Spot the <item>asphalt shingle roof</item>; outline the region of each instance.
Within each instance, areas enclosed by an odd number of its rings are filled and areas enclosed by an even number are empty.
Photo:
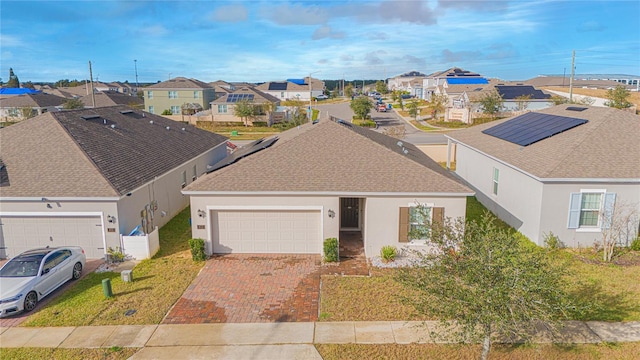
[[[17,107],[44,107],[59,106],[68,100],[62,97],[45,93],[38,93],[36,94],[29,94],[19,95],[2,98],[0,101],[0,107],[6,108]]]
[[[196,79],[190,79],[182,77],[177,77],[166,81],[148,86],[144,89],[211,89],[215,87],[211,85]]]
[[[184,124],[178,123],[160,116],[149,114],[123,106],[52,112],[32,118],[0,130],[0,155],[6,166],[11,185],[2,189],[2,196],[21,197],[29,196],[90,197],[121,196],[218,145],[227,142],[225,137]]]
[[[564,178],[573,179],[640,179],[640,143],[637,138],[640,133],[640,116],[628,112],[610,108],[582,106],[588,108],[583,111],[572,111],[566,109],[575,105],[560,105],[538,111],[538,113],[555,115],[589,120],[584,124],[525,147],[481,133],[486,129],[509,120],[510,118],[488,123],[449,133],[447,137],[514,166],[539,178],[558,179]]]
[[[443,168],[414,146],[408,143],[398,144],[398,140],[373,131],[348,124],[341,124],[326,119],[316,124],[309,124],[283,132],[273,146],[244,158],[233,164],[206,175],[187,186],[184,191],[225,192],[332,192],[355,193],[400,193],[417,194],[421,193],[470,194],[471,190],[459,182]]]

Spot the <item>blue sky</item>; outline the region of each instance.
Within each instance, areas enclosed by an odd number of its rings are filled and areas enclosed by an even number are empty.
[[[217,80],[259,82],[309,76],[325,79],[380,79],[413,70],[429,73],[455,66],[505,80],[523,80],[542,74],[570,74],[572,50],[576,50],[576,73],[640,74],[640,1],[566,1],[544,0],[516,1],[424,1],[413,0],[391,1],[242,1],[21,1],[1,0],[0,5],[0,77],[6,82],[11,66],[22,82],[88,78],[88,61],[92,62],[94,80],[135,82],[135,65],[140,82],[164,81],[170,77],[184,76],[208,82]]]

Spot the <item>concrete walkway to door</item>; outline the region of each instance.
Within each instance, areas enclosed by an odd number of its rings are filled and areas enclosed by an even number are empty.
[[[163,321],[164,324],[184,324],[215,323],[312,322],[317,320],[319,308],[321,259],[319,255],[258,254],[235,254],[216,256],[209,260]]]

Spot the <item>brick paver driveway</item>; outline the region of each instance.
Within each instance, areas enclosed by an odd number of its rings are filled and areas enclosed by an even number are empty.
[[[165,324],[209,323],[278,322],[309,322],[317,320],[319,302],[321,257],[317,255],[233,254],[215,257],[207,261],[203,269],[163,320]]]

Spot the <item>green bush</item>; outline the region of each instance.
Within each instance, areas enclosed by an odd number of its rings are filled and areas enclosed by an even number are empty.
[[[120,247],[116,247],[116,249],[109,247],[108,246],[107,253],[111,262],[116,263],[123,262],[125,258],[125,254],[121,251]]]
[[[631,250],[636,251],[640,251],[640,236],[633,240],[630,246]]]
[[[326,238],[323,245],[324,249],[324,258],[325,262],[339,262],[339,244],[337,238]]]
[[[166,109],[160,114],[163,115],[173,115],[172,111],[168,109]]]
[[[563,242],[559,239],[559,237],[551,232],[543,234],[545,247],[546,246],[550,249],[557,249],[564,248],[565,246]]]
[[[204,240],[199,238],[193,238],[189,240],[189,245],[191,250],[192,258],[195,261],[202,261],[206,260],[206,256],[204,248]]]
[[[381,253],[381,258],[386,262],[390,262],[395,260],[397,254],[397,250],[395,246],[387,245],[386,245],[381,248],[380,255]]]

